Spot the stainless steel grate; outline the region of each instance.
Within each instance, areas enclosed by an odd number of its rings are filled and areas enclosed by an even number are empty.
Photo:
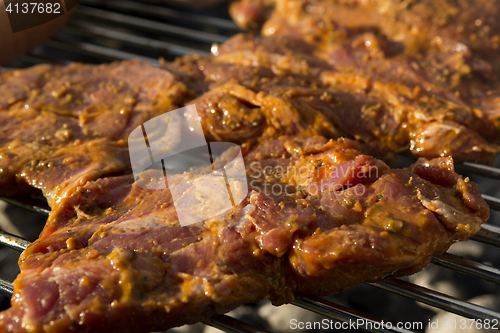
[[[235,24],[228,18],[225,7],[217,8],[200,12],[149,5],[132,1],[112,1],[82,0],[77,13],[66,28],[34,51],[11,64],[12,67],[24,67],[39,63],[57,63],[61,64],[77,61],[98,63],[113,60],[139,58],[158,65],[158,58],[163,57],[171,61],[174,57],[193,52],[208,54],[212,43],[221,43],[239,31]],[[406,281],[402,279],[389,278],[382,281],[368,284],[374,287],[409,298],[413,300],[469,318],[500,320],[500,313]],[[404,329],[373,329],[374,324],[383,320],[322,298],[298,294],[299,298],[293,304],[304,309],[318,313],[330,319],[346,322],[362,319],[369,324],[365,327],[370,331],[379,332],[410,332]],[[432,264],[441,266],[498,284],[500,284],[500,269],[488,265],[446,253],[433,258]],[[225,315],[216,317],[208,324],[226,332],[266,332],[261,329]],[[500,168],[480,165],[472,163],[464,163],[456,167],[458,171],[474,178],[485,178],[494,181],[500,180]],[[493,225],[499,217],[493,217],[472,240],[500,248],[500,227]],[[22,251],[28,246],[30,242],[16,236],[0,231],[0,244]],[[21,202],[17,200],[1,199],[6,201],[43,214],[48,214],[47,208],[32,202]],[[13,291],[12,282],[0,278],[0,293],[11,297]],[[500,211],[500,199],[494,196],[485,194],[483,196],[493,210]]]

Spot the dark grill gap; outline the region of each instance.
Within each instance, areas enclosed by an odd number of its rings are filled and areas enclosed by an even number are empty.
[[[193,52],[209,54],[212,43],[222,43],[239,30],[226,14],[227,10],[225,6],[201,11],[182,10],[144,4],[133,1],[110,1],[82,0],[76,15],[62,31],[29,54],[12,63],[11,67],[25,67],[39,63],[63,64],[75,61],[95,63],[133,58],[138,58],[158,65],[158,58],[163,57],[169,60]],[[367,284],[468,318],[483,319],[500,319],[500,313],[406,281],[402,279],[388,278],[382,281]],[[359,319],[375,322],[381,322],[378,318],[324,299],[307,295],[296,295],[300,297],[293,304],[304,309],[318,313],[330,319],[347,322]],[[448,253],[433,257],[432,263],[456,271],[495,283],[500,285],[500,269],[493,267]],[[486,179],[488,184],[500,179],[500,168],[480,165],[472,163],[457,164],[457,171],[479,181]],[[208,324],[226,332],[266,332],[266,331],[225,315],[214,317]],[[472,240],[500,248],[500,227],[494,225],[500,223],[500,217],[492,211],[492,218]],[[21,238],[0,231],[0,244],[22,252],[30,243]],[[1,198],[3,200],[43,214],[48,214],[47,208],[35,203]],[[11,297],[13,290],[11,281],[0,278],[0,293]],[[483,196],[493,210],[500,211],[500,198],[486,194]],[[395,328],[391,330],[369,330],[376,332],[410,332],[406,330]],[[403,158],[402,166],[409,165],[410,160]],[[482,190],[487,191],[485,187],[483,182]]]

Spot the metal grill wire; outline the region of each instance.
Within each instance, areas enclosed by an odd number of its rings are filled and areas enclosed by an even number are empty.
[[[137,58],[157,64],[160,56],[172,61],[175,57],[192,52],[207,54],[213,42],[221,43],[239,31],[227,15],[226,6],[203,11],[181,10],[160,6],[140,4],[134,1],[112,1],[82,0],[77,13],[68,26],[40,47],[9,66],[14,68],[25,67],[38,63],[56,63],[61,64],[77,61],[99,63],[114,60]],[[409,332],[404,329],[373,329],[381,319],[394,321],[414,318],[409,314],[415,309],[421,309],[414,301],[469,318],[486,319],[500,319],[499,308],[492,309],[461,300],[469,298],[475,294],[466,286],[474,285],[487,293],[500,294],[500,270],[496,268],[500,265],[500,240],[499,213],[493,211],[490,220],[474,238],[463,246],[452,247],[451,252],[433,258],[431,265],[411,280],[424,283],[410,283],[408,278],[397,279],[392,278],[379,282],[358,285],[333,298],[323,299],[305,295],[292,303],[296,306],[314,312],[333,320],[343,322],[362,320],[376,332]],[[456,169],[479,183],[486,199],[493,210],[500,210],[500,202],[497,191],[500,178],[500,168],[464,163]],[[264,332],[266,331],[225,315],[214,318],[209,325],[227,332]],[[0,243],[17,251],[21,251],[29,244],[26,240],[3,232],[0,236]],[[12,285],[10,281],[0,278],[0,292],[6,295],[12,295]],[[443,284],[457,284],[457,290],[441,293],[425,287],[438,287]],[[389,307],[380,305],[380,299],[401,304],[392,315],[386,312]],[[46,213],[44,209],[29,202],[20,205],[39,213]],[[411,159],[402,157],[399,167],[410,165]],[[437,275],[445,275],[445,280],[431,281]],[[15,200],[9,202],[10,206],[21,204]],[[427,310],[427,320],[434,313]],[[480,256],[487,264],[477,261]],[[489,255],[478,256],[478,252]],[[0,254],[0,261],[5,259]]]

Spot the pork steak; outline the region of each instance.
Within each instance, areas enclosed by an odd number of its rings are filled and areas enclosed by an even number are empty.
[[[11,71],[0,76],[0,195],[27,194],[35,188],[43,191],[50,203],[57,196],[77,185],[82,185],[88,180],[94,180],[101,176],[128,171],[130,167],[127,143],[127,137],[133,129],[150,119],[179,107],[184,99],[187,88],[167,71],[155,68],[152,64],[139,61],[124,61],[110,64],[98,65],[73,64],[66,66],[39,65],[28,69]]]
[[[488,207],[481,197],[477,185],[454,173],[452,158],[421,159],[408,169],[391,169],[382,161],[360,153],[358,143],[347,139],[329,141],[320,137],[293,137],[285,137],[257,146],[244,159],[248,181],[245,185],[237,179],[229,179],[232,188],[248,186],[249,194],[239,205],[220,215],[200,223],[183,227],[179,224],[172,194],[180,186],[195,201],[207,197],[210,203],[219,201],[219,191],[210,186],[194,187],[199,175],[195,172],[180,173],[164,190],[150,190],[165,181],[162,172],[147,169],[135,182],[132,176],[101,178],[76,187],[57,201],[57,214],[51,214],[41,237],[26,250],[20,259],[21,273],[15,281],[11,308],[0,314],[0,332],[64,332],[81,331],[104,332],[148,332],[208,319],[216,313],[224,313],[241,304],[268,298],[277,305],[294,300],[294,293],[308,293],[321,296],[339,292],[357,283],[378,280],[388,275],[414,274],[428,264],[433,254],[445,251],[454,241],[469,239],[489,216]],[[221,177],[216,172],[210,177]]]
[[[478,1],[470,0],[448,1],[421,0],[415,1],[385,0],[370,1],[306,0],[242,0],[232,5],[233,17],[244,26],[258,22],[262,22],[262,33],[266,38],[273,37],[266,46],[267,53],[277,53],[271,44],[282,45],[276,37],[300,40],[314,50],[314,58],[324,60],[330,68],[323,70],[318,81],[341,93],[359,91],[351,99],[362,101],[363,109],[353,108],[361,122],[358,128],[352,126],[340,113],[339,122],[356,135],[367,131],[396,151],[407,149],[415,155],[429,158],[450,155],[456,159],[491,163],[498,152],[498,146],[491,144],[500,142],[500,84],[500,29],[497,21],[500,13],[500,4],[493,0]],[[310,64],[310,59],[303,57],[303,67]],[[282,65],[292,63],[281,60]],[[249,56],[237,58],[248,60]]]

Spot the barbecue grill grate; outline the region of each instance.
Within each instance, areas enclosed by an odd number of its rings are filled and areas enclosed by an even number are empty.
[[[134,1],[112,1],[82,0],[75,16],[63,30],[40,47],[10,65],[12,67],[25,67],[39,63],[63,64],[75,61],[96,63],[134,58],[145,60],[157,65],[159,56],[172,61],[175,57],[194,52],[207,55],[213,43],[221,43],[239,31],[235,24],[228,18],[225,7],[201,11],[182,10],[150,5],[140,4]],[[370,285],[461,316],[478,319],[500,319],[500,313],[406,281],[402,279],[389,278]],[[330,319],[347,322],[362,319],[369,323],[382,322],[377,318],[321,298],[305,295],[296,295],[300,297],[293,304],[304,309],[318,313]],[[433,257],[432,263],[482,279],[500,284],[500,269],[459,257],[449,253]],[[226,332],[266,332],[261,329],[225,315],[214,317],[208,324]],[[500,168],[484,166],[472,163],[464,163],[456,167],[459,172],[471,176],[474,180],[482,178],[500,180]],[[490,224],[486,224],[472,240],[500,248],[500,227]],[[22,251],[30,244],[27,240],[0,231],[0,244]],[[48,214],[47,208],[30,202],[2,199],[6,201],[43,214]],[[12,282],[0,278],[0,293],[11,297],[13,291]],[[489,195],[483,195],[492,209],[500,212],[500,199]],[[405,329],[369,329],[375,332],[410,332]],[[491,223],[499,219],[493,214]],[[410,161],[407,157],[403,164],[408,165]]]

